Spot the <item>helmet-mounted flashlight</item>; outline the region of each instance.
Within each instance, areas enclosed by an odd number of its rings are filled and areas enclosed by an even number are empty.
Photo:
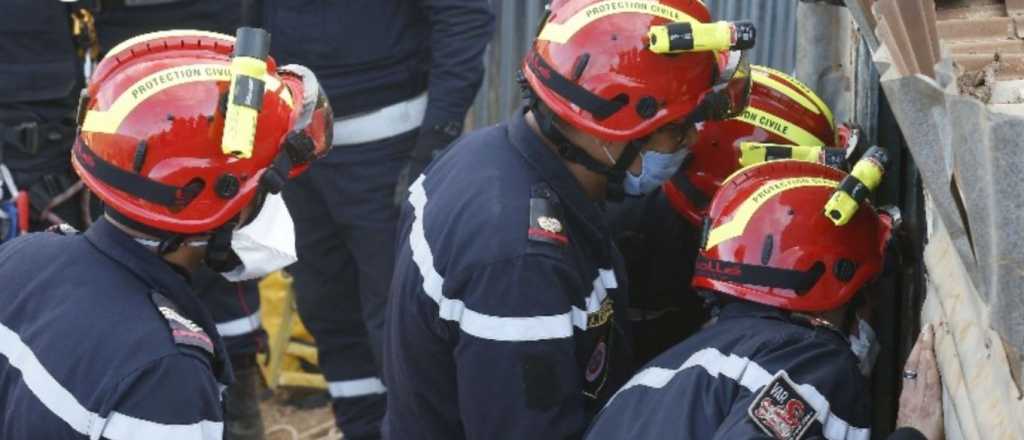
[[[222,143],[222,150],[224,154],[246,159],[251,157],[255,139],[257,120],[262,107],[265,85],[263,79],[267,71],[267,61],[270,43],[270,34],[259,28],[242,27],[237,30],[233,57],[230,65],[231,79]]]
[[[649,41],[649,47],[652,52],[660,54],[669,54],[691,52],[745,50],[753,48],[756,42],[756,27],[752,22],[746,21],[731,22],[720,21],[712,23],[686,22],[676,22],[665,25],[652,26],[648,35]]]
[[[881,183],[889,159],[886,150],[873,145],[855,165],[851,173],[842,180],[825,206],[824,214],[838,226],[842,226],[848,223],[856,213],[860,205]]]
[[[779,160],[795,160],[818,163],[842,170],[848,169],[845,153],[844,149],[820,146],[800,146],[750,142],[741,142],[740,147],[740,154],[739,163],[741,167],[745,167],[765,162]]]

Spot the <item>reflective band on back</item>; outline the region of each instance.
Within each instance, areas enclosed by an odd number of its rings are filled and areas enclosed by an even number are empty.
[[[700,22],[697,19],[683,12],[655,1],[643,0],[604,0],[591,5],[581,10],[567,20],[561,23],[548,22],[536,39],[563,44],[567,42],[584,27],[601,18],[613,15],[627,13],[639,13],[651,15],[667,19],[673,22]]]
[[[800,177],[769,181],[748,197],[731,216],[730,220],[711,229],[704,250],[709,250],[725,241],[742,235],[753,215],[770,199],[791,189],[813,186],[833,188],[837,186],[838,182],[833,180],[813,177]]]
[[[755,393],[771,382],[775,373],[769,372],[753,360],[733,354],[726,355],[714,348],[705,348],[695,353],[676,369],[649,367],[641,371],[626,383],[609,401],[605,408],[610,407],[619,396],[633,389],[641,387],[658,390],[664,388],[677,376],[693,368],[698,367],[714,378],[726,377],[732,380],[752,393]],[[811,384],[795,384],[799,393],[817,412],[816,420],[822,424],[824,437],[829,440],[868,440],[872,434],[870,428],[854,426],[831,411],[832,405],[824,395]]]

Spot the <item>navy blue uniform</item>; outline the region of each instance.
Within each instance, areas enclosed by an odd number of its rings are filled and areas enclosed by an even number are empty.
[[[215,326],[182,274],[103,219],[83,234],[65,236],[49,232],[27,235],[0,247],[0,278],[4,283],[0,297],[0,391],[0,439],[28,439],[221,439],[223,430],[221,388],[231,380],[225,352]]]
[[[381,345],[388,287],[392,274],[398,212],[393,202],[400,174],[416,151],[426,155],[448,144],[457,134],[483,78],[482,54],[493,33],[493,18],[488,0],[386,0],[364,1],[262,0],[263,25],[273,36],[272,53],[280,64],[298,63],[312,68],[329,97],[335,114],[334,149],[285,189],[285,199],[295,221],[299,261],[288,270],[293,275],[298,311],[317,342],[320,363],[333,398],[336,420],[348,439],[377,438],[385,405],[385,387],[380,378]]]
[[[599,205],[589,199],[559,157],[528,126],[520,112],[510,122],[471,133],[452,145],[413,185],[403,216],[395,274],[392,282],[385,347],[385,378],[390,390],[383,434],[391,439],[483,439],[578,438],[592,415],[631,372],[629,333],[621,317],[627,305],[622,263]]]
[[[588,432],[587,439],[712,439],[811,438],[865,440],[870,438],[870,410],[867,384],[846,339],[836,331],[802,324],[779,310],[751,303],[740,302],[725,304],[715,323],[658,357],[629,381],[604,408]]]
[[[608,204],[609,222],[625,260],[630,286],[630,306],[629,314],[634,336],[635,365],[642,366],[664,351],[696,332],[707,318],[702,299],[689,286],[698,247],[697,232],[694,227],[680,217],[668,202],[661,189],[642,197],[627,197],[622,203]]]
[[[266,334],[262,327],[260,315],[260,301],[258,280],[239,282],[229,282],[223,276],[204,266],[199,268],[192,274],[193,284],[196,293],[209,311],[219,332],[224,340],[227,350],[232,356],[253,355],[266,346]]]

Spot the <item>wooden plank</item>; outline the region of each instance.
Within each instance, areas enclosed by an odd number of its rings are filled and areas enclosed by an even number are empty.
[[[1013,40],[1001,39],[999,40],[967,41],[950,41],[947,45],[953,54],[974,54],[991,56],[998,51],[1001,55],[1014,54],[1024,54],[1024,40]]]
[[[1016,34],[1012,20],[1008,17],[989,17],[991,18],[971,19],[964,19],[940,21],[937,27],[939,37],[944,40],[979,40],[983,39],[1016,38]]]
[[[1024,15],[1024,0],[1006,0],[1006,8],[1008,16],[1020,15]]]

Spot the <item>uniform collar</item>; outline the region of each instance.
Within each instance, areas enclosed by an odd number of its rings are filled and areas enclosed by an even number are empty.
[[[757,303],[746,301],[735,301],[723,305],[718,316],[720,321],[726,320],[732,318],[757,318],[784,321],[799,326],[826,333],[835,336],[837,341],[841,341],[846,344],[847,337],[838,330],[822,326],[815,326],[806,320],[792,316],[790,312],[780,309]]]
[[[564,164],[561,159],[527,123],[525,119],[526,108],[521,108],[512,118],[508,126],[509,139],[530,166],[534,168],[542,180],[550,184],[552,188],[558,195],[563,205],[573,212],[574,216],[583,220],[587,235],[601,239],[601,243],[611,236],[601,206],[587,197],[581,185]]]
[[[227,354],[212,318],[193,291],[192,287],[186,279],[172,268],[170,264],[137,242],[129,235],[115,226],[107,219],[101,218],[84,233],[85,238],[101,252],[131,272],[149,286],[151,290],[169,299],[177,307],[177,312],[199,325],[214,343],[215,358],[213,362],[215,372],[222,383],[230,383],[230,369],[226,368]],[[148,296],[151,292],[139,292]]]

